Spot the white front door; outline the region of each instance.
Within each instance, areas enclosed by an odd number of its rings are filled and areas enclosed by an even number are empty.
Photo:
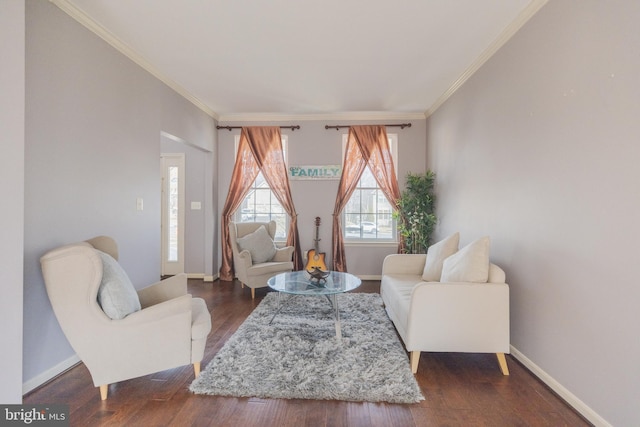
[[[162,179],[161,212],[162,271],[161,275],[174,275],[184,272],[184,239],[185,209],[185,157],[183,153],[161,154]]]

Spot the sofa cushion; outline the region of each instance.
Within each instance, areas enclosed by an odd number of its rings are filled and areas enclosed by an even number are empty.
[[[458,251],[459,239],[459,233],[457,232],[432,245],[428,248],[425,266],[422,275],[422,280],[427,281],[439,281],[441,277],[444,260]]]
[[[489,252],[490,242],[489,237],[483,237],[469,244],[444,260],[442,274],[440,282],[467,282],[486,283],[488,279],[489,269]]]
[[[98,250],[103,266],[103,271],[102,278],[97,297],[99,303],[102,309],[108,317],[115,320],[122,319],[128,315],[141,309],[140,301],[137,293],[126,273],[115,259],[111,256]]]
[[[412,293],[416,285],[420,283],[420,276],[397,274],[383,275],[381,280],[380,293],[387,311],[394,322],[398,330],[403,336],[406,331],[408,323]]]
[[[274,256],[276,252],[276,247],[268,232],[264,226],[261,226],[253,232],[237,239],[237,243],[239,247],[240,251],[246,250],[250,251],[252,263],[255,264],[262,263],[271,260]]]

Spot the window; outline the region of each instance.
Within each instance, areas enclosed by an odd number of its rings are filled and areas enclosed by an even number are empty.
[[[268,222],[272,220],[277,222],[275,241],[285,241],[289,218],[282,206],[271,190],[261,172],[260,172],[253,183],[249,192],[234,215],[235,222]],[[285,164],[287,161],[287,136],[282,134],[282,142]],[[235,151],[237,154],[240,137],[238,134],[235,138]]]
[[[346,242],[368,241],[373,242],[397,242],[396,223],[392,215],[395,209],[382,192],[370,169],[366,167],[350,199],[342,213],[343,232]],[[397,134],[388,134],[391,152],[397,171]],[[344,134],[343,139],[343,159],[345,154],[348,135]]]

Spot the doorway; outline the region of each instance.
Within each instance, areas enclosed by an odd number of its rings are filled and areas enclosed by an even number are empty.
[[[161,188],[161,233],[162,253],[161,276],[174,275],[184,272],[185,202],[185,153],[161,153],[161,175],[162,181]]]

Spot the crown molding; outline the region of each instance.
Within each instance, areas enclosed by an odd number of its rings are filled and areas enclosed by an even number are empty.
[[[162,73],[149,62],[116,36],[94,20],[82,10],[67,0],[48,0],[66,13],[72,18],[98,36],[124,55],[189,101],[208,115],[217,120],[219,116],[214,111],[180,85]]]
[[[396,112],[374,111],[369,112],[363,111],[361,112],[340,112],[332,113],[298,114],[257,113],[225,114],[219,116],[219,122],[229,123],[238,122],[271,122],[294,121],[328,121],[332,120],[355,121],[394,120],[422,120],[426,119],[425,113],[421,112]]]
[[[75,20],[108,43],[117,50],[182,96],[215,120],[222,122],[270,122],[300,120],[310,121],[317,120],[421,120],[429,117],[441,106],[513,36],[524,25],[546,4],[549,0],[533,0],[517,17],[496,39],[425,112],[345,112],[310,114],[285,114],[263,113],[218,114],[183,87],[162,73],[143,57],[79,8],[66,0],[48,0]]]
[[[461,75],[435,102],[425,113],[425,117],[429,117],[441,106],[476,72],[504,45],[548,2],[548,0],[533,0],[503,31],[488,48],[484,50],[481,54]]]

